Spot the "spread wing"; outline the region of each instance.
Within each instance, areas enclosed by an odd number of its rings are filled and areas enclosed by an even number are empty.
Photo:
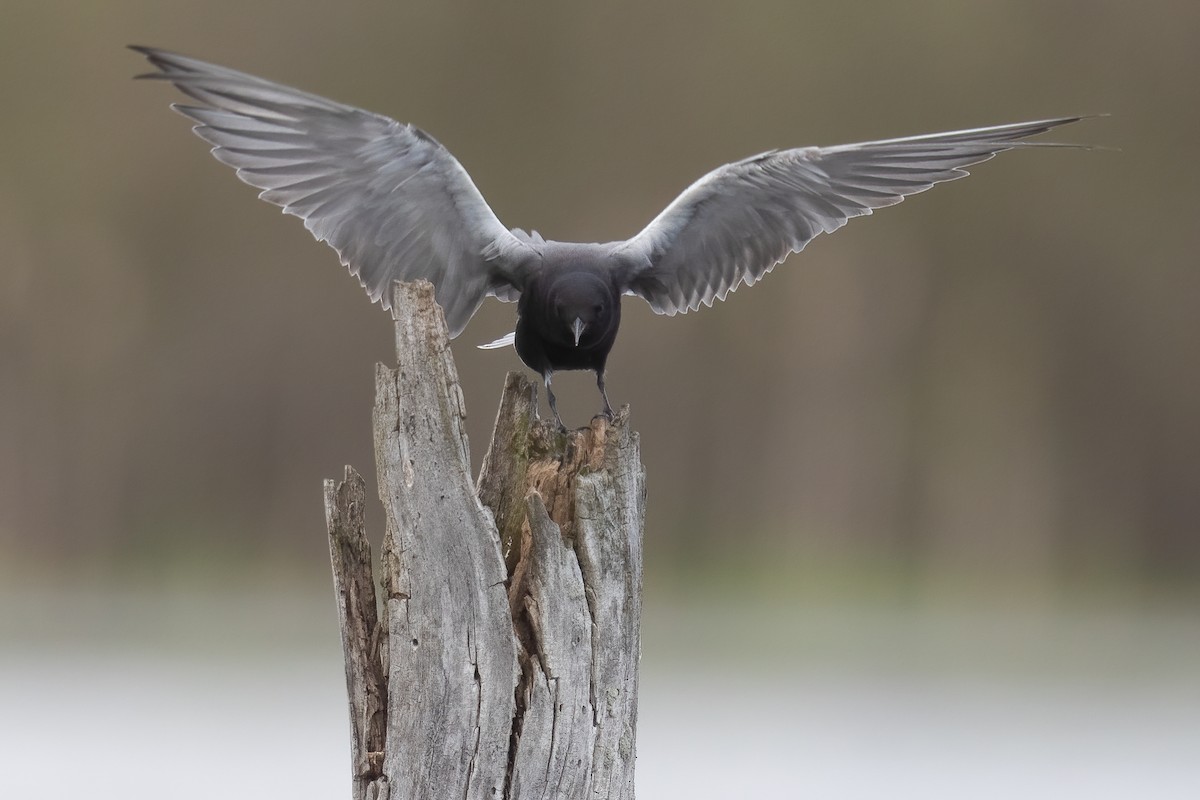
[[[487,294],[514,299],[522,265],[537,257],[535,244],[516,236],[501,224],[461,165],[444,147],[416,127],[240,72],[152,48],[135,47],[160,71],[143,77],[168,80],[199,104],[172,106],[197,123],[194,132],[213,146],[213,156],[235,169],[243,181],[262,190],[259,197],[302,219],[313,236],[335,248],[342,262],[357,277],[372,299],[389,308],[391,283],[423,278],[433,283],[452,337],[460,333]]]
[[[658,314],[675,315],[710,305],[744,283],[752,285],[790,254],[798,252],[818,234],[835,232],[853,217],[871,214],[874,209],[892,205],[935,184],[967,176],[966,168],[1011,148],[1050,145],[1025,139],[1081,118],[1071,117],[856,144],[773,151],[718,168],[695,182],[635,237],[614,250],[630,267],[626,273],[626,290],[647,300]]]

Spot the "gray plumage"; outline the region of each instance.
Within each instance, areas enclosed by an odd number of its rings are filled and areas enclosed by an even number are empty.
[[[167,79],[202,105],[173,104],[173,109],[199,123],[192,130],[211,145],[214,157],[235,169],[239,179],[262,190],[259,197],[300,218],[316,238],[329,244],[374,300],[389,308],[388,288],[395,280],[427,279],[433,284],[453,336],[458,334],[488,294],[515,301],[510,275],[516,265],[537,257],[532,245],[503,227],[458,161],[434,139],[413,126],[219,66],[150,48],[134,47],[162,71],[142,77]]]
[[[262,192],[259,197],[302,219],[314,236],[332,246],[372,299],[389,307],[388,287],[396,280],[429,279],[453,337],[459,334],[487,295],[521,303],[516,342],[523,361],[547,378],[556,369],[597,369],[602,391],[604,362],[619,322],[619,296],[626,293],[644,298],[657,313],[671,315],[694,310],[756,281],[819,234],[835,232],[849,220],[967,174],[965,169],[1014,148],[1056,145],[1027,139],[1080,118],[1069,117],[846,145],[775,150],[717,168],[694,183],[631,240],[598,244],[560,243],[502,225],[459,162],[435,140],[414,126],[233,70],[151,48],[137,47],[159,71],[143,77],[168,80],[198,103],[172,106],[197,123],[193,131],[213,146],[213,155]],[[588,314],[604,305],[603,315],[615,314],[610,335],[594,346],[604,351],[590,360],[531,351],[532,333],[522,338],[522,322],[535,315],[543,317],[537,336],[566,341],[564,331],[574,326],[576,349],[589,343],[578,324],[599,328]],[[603,296],[592,306],[580,281]],[[557,302],[557,316],[540,311]]]

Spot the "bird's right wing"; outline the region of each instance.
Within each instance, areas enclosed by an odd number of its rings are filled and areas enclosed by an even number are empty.
[[[371,299],[390,307],[389,287],[396,280],[429,279],[444,311],[451,336],[459,334],[487,294],[513,299],[521,266],[536,259],[537,251],[531,240],[519,238],[501,224],[459,162],[440,144],[414,126],[213,64],[151,48],[135,47],[160,71],[144,77],[168,80],[200,105],[175,105],[175,109],[198,123],[193,131],[212,145],[214,158],[236,169],[239,179],[262,190],[259,197],[298,217],[316,238],[329,244],[366,289]]]
[[[695,182],[634,238],[615,247],[613,252],[626,266],[621,277],[623,290],[646,299],[657,313],[670,315],[695,310],[727,295],[742,283],[753,284],[791,253],[798,252],[818,234],[836,231],[852,217],[866,215],[940,183],[968,175],[964,168],[985,161],[1002,151],[1019,147],[1051,146],[1025,138],[1080,119],[1071,117],[847,145],[774,151],[720,167]]]

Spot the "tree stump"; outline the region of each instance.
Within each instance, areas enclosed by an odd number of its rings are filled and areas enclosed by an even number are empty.
[[[508,374],[491,444],[475,487],[464,428],[465,410],[443,318],[428,282],[395,285],[396,370],[377,365],[374,429],[378,482],[386,518],[379,577],[384,599],[378,611],[362,512],[366,484],[349,466],[342,481],[325,481],[325,507],[344,649],[352,731],[353,797],[358,800],[633,798],[642,576],[642,534],[645,492],[638,437],[629,427],[627,406],[611,422],[599,416],[587,428],[567,433],[538,418],[536,386],[517,373]]]

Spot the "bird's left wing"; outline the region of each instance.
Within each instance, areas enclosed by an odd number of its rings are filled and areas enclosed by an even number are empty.
[[[302,219],[312,235],[336,249],[342,263],[357,277],[372,299],[390,307],[389,289],[393,281],[425,278],[435,285],[435,297],[444,310],[451,336],[457,336],[487,294],[513,299],[520,270],[537,257],[535,244],[516,236],[501,224],[459,162],[440,144],[414,126],[223,67],[152,48],[136,47],[160,71],[143,77],[168,80],[200,104],[173,107],[196,122],[195,134],[213,145],[213,157],[234,168],[243,181],[262,190],[259,197]]]
[[[836,231],[850,219],[899,202],[906,196],[967,175],[966,168],[1011,148],[1050,145],[1025,139],[1081,118],[1071,117],[856,144],[774,151],[720,167],[695,182],[634,238],[613,248],[623,264],[622,290],[645,298],[657,313],[670,315],[695,310],[727,295],[742,283],[753,284],[791,253],[798,252],[818,234]]]

